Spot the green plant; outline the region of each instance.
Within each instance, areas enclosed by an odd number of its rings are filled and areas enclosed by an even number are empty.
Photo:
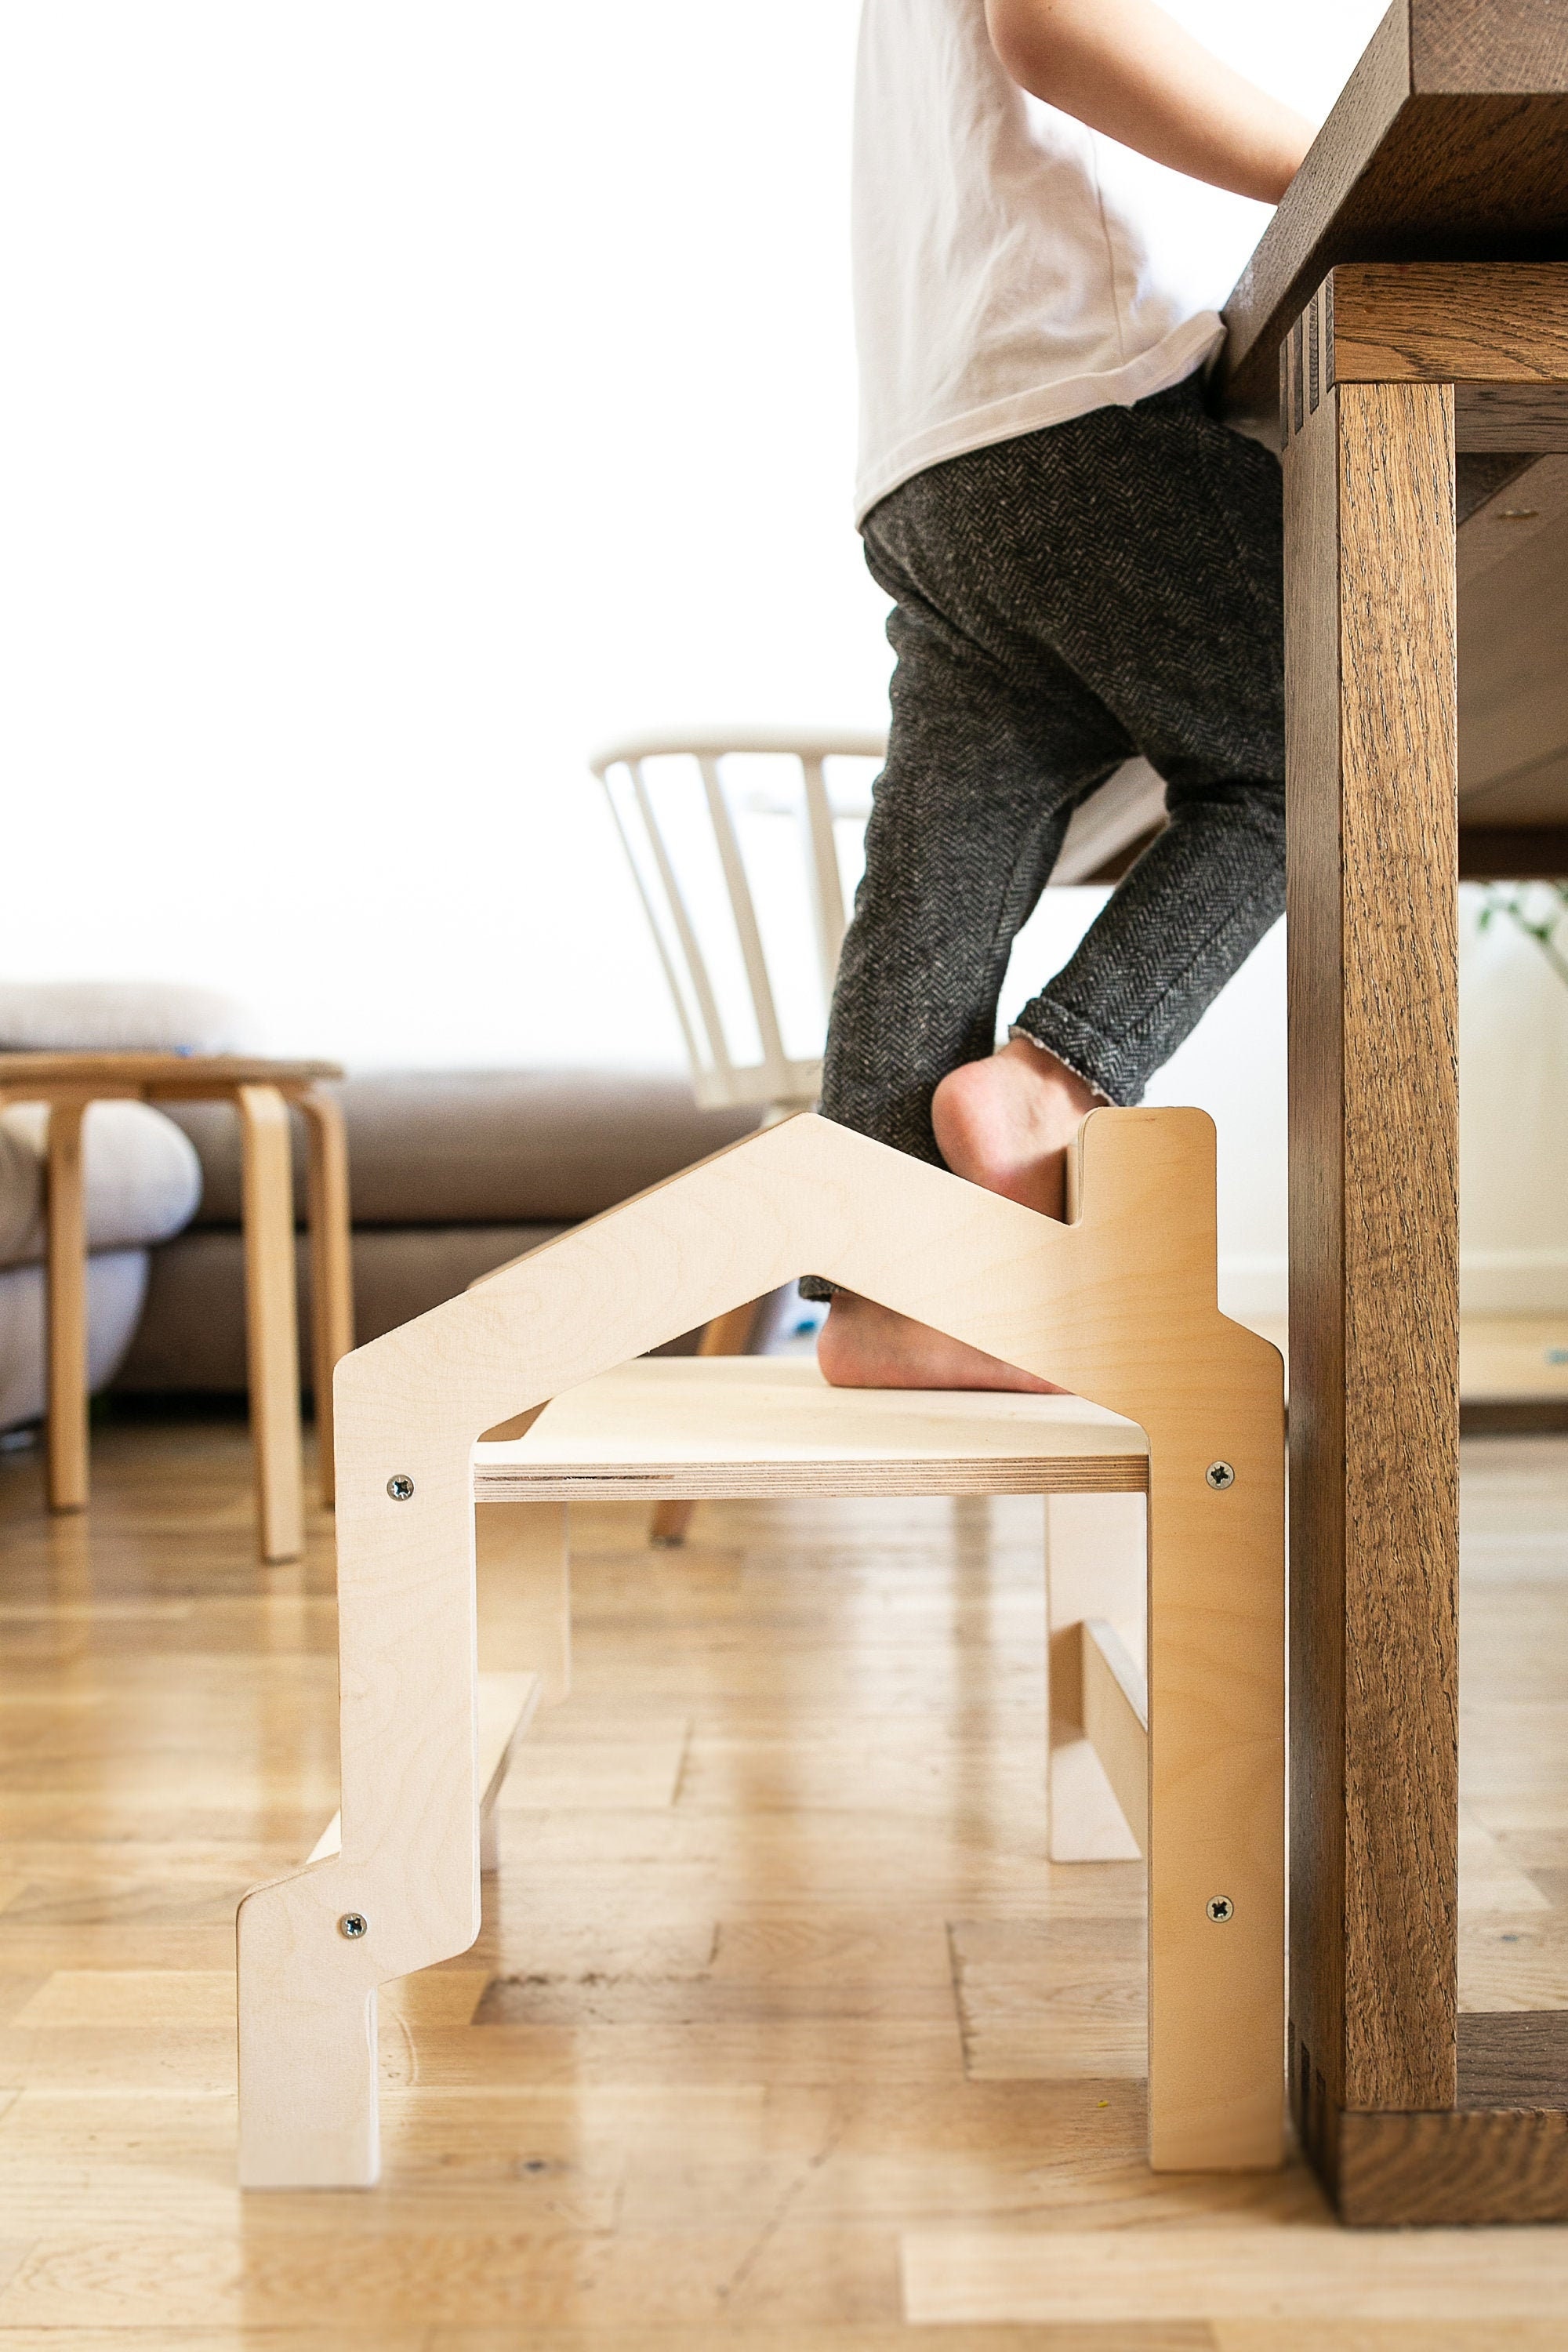
[[[1478,918],[1478,929],[1485,932],[1498,917],[1505,917],[1521,932],[1532,940],[1558,977],[1568,986],[1568,958],[1557,945],[1556,933],[1568,916],[1568,883],[1535,882],[1528,884],[1495,883],[1486,886]]]

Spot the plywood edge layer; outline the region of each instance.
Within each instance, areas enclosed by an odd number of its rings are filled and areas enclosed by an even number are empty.
[[[1054,1460],[1003,1461],[983,1458],[875,1464],[828,1460],[816,1462],[617,1465],[601,1471],[574,1466],[475,1464],[475,1501],[534,1502],[687,1499],[910,1498],[925,1496],[1091,1494],[1147,1491],[1148,1465],[1146,1455],[1084,1454]]]

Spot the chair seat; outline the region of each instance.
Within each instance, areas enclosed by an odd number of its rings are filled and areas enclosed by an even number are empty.
[[[1145,1491],[1148,1443],[1137,1424],[1076,1397],[964,1391],[835,1390],[808,1358],[640,1359],[566,1391],[545,1407],[522,1436],[475,1446],[476,1500],[559,1501],[574,1499],[723,1498]]]

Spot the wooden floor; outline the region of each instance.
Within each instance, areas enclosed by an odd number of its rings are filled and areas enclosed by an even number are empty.
[[[685,1553],[646,1549],[644,1507],[607,1504],[582,1511],[576,1694],[539,1725],[503,1800],[503,1860],[479,1947],[384,2008],[387,2177],[375,2192],[240,2198],[233,2187],[232,1919],[242,1889],[306,1853],[336,1805],[330,1524],[317,1517],[305,1568],[256,1566],[242,1430],[149,1423],[99,1433],[90,1521],[47,1520],[37,1457],[0,1457],[0,2352],[206,2351],[252,2343],[279,2352],[715,2352],[715,2347],[981,2352],[1445,2352],[1568,2345],[1568,2231],[1359,2237],[1335,2230],[1300,2170],[1252,2181],[1152,2179],[1142,2165],[1140,1866],[1050,1867],[1042,1858],[1038,1503],[1025,1498],[704,1505]],[[1479,1440],[1467,1449],[1465,2000],[1471,2008],[1568,2000],[1568,1439]],[[516,1512],[487,1510],[487,1664],[509,1664],[501,1540]]]

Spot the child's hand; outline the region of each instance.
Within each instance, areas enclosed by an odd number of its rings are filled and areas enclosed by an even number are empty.
[[[1300,166],[1315,133],[1307,121],[1223,64],[1150,0],[985,0],[992,43],[1007,71],[1025,89],[1121,143],[1190,176],[1267,203],[1277,203]]]

